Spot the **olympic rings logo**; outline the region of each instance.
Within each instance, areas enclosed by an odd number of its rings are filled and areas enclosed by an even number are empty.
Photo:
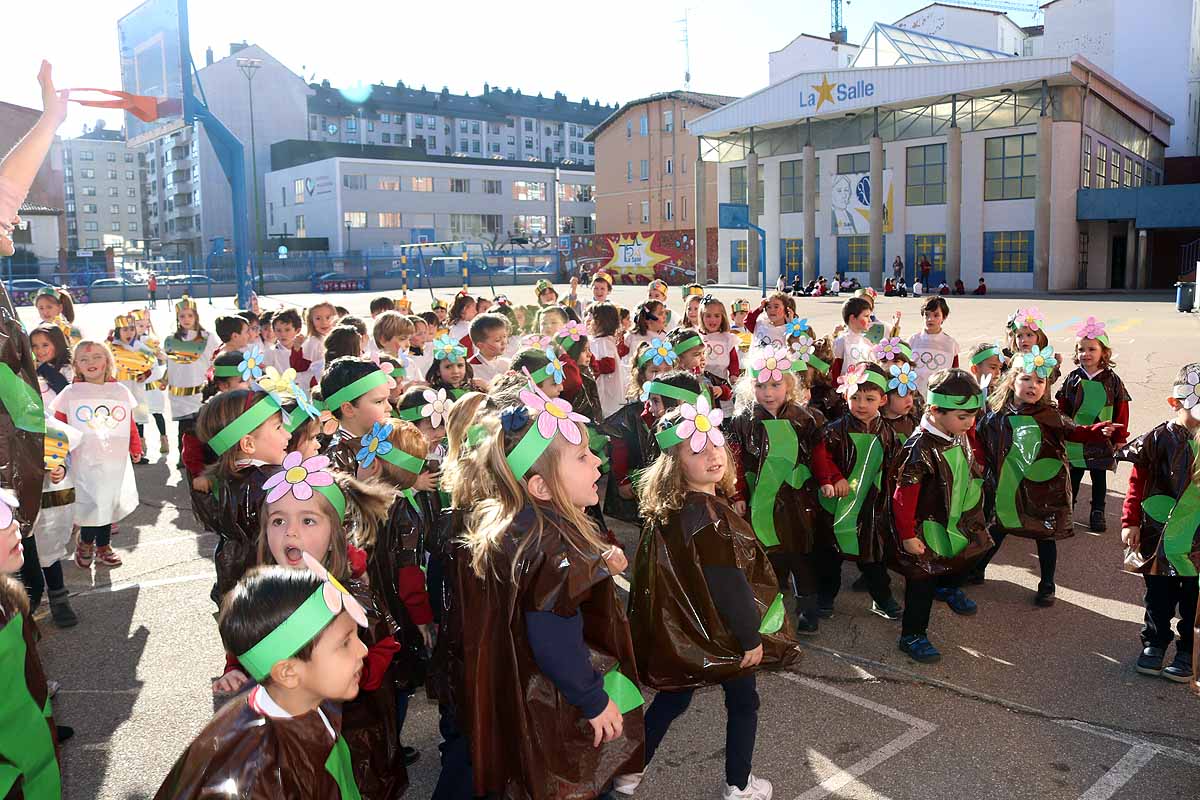
[[[727,351],[726,345],[719,343],[707,343],[706,348],[709,356],[715,355],[719,356],[724,355]]]
[[[928,351],[921,351],[915,354],[919,367],[927,368],[931,371],[936,371],[946,367],[948,359],[944,353]]]
[[[124,407],[119,405],[111,407],[107,405],[92,406],[82,405],[76,409],[75,414],[76,419],[94,429],[103,427],[113,431],[129,418],[129,411]]]

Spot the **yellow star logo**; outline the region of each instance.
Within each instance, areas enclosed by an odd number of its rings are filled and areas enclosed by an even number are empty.
[[[827,75],[823,75],[823,82],[819,85],[813,85],[810,87],[818,93],[818,100],[816,109],[818,112],[826,101],[834,103],[833,90],[836,84],[831,84],[828,80]]]

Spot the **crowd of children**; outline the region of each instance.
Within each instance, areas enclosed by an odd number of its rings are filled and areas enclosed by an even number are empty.
[[[721,685],[727,716],[723,799],[769,800],[772,784],[751,772],[759,705],[755,672],[795,662],[798,635],[814,636],[833,615],[845,560],[853,561],[874,615],[899,624],[897,647],[918,663],[941,658],[930,636],[935,599],[962,616],[979,610],[968,594],[1008,535],[1035,540],[1041,568],[1035,604],[1054,604],[1057,541],[1074,535],[1072,512],[1084,472],[1090,476],[1090,528],[1104,531],[1106,476],[1119,459],[1134,463],[1121,521],[1125,569],[1146,576],[1146,621],[1137,670],[1184,682],[1191,677],[1198,566],[1200,363],[1183,367],[1168,399],[1172,419],[1128,442],[1129,401],[1103,324],[1091,318],[1076,331],[1072,370],[1066,375],[1036,307],[1011,315],[1003,342],[983,342],[964,352],[944,328],[951,308],[940,294],[923,300],[921,330],[902,339],[899,313],[886,325],[875,318],[874,293],[863,289],[842,303],[842,325],[821,336],[784,292],[730,305],[692,284],[673,314],[661,281],[629,313],[611,301],[612,278],[594,275],[590,300],[539,282],[536,308],[461,293],[421,314],[384,296],[371,301],[369,322],[325,301],[306,309],[219,316],[206,330],[197,304],[185,296],[175,306],[176,328],[160,341],[143,309],[119,315],[104,339],[86,339],[74,325],[69,295],[46,289],[35,300],[42,322],[25,337],[46,421],[40,514],[27,535],[26,603],[0,584],[0,620],[17,632],[46,593],[53,624],[68,628],[79,621],[64,588],[63,561],[84,569],[120,567],[112,536],[138,503],[136,476],[157,428],[160,453],[177,452],[199,524],[218,534],[213,592],[225,654],[209,654],[222,673],[211,689],[224,704],[162,783],[159,798],[194,798],[222,792],[252,796],[397,798],[418,755],[401,743],[409,697],[422,687],[438,706],[442,761],[435,798],[633,796],[660,745],[699,687]],[[641,542],[628,558],[605,520],[610,517],[641,525]],[[627,568],[632,582],[627,606],[613,579]],[[0,513],[20,508],[21,498],[5,496]],[[166,414],[179,426],[174,444],[167,437]],[[18,530],[12,512],[0,538]]]

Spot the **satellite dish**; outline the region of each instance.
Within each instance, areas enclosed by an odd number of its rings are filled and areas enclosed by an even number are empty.
[[[335,123],[329,123],[327,127],[327,131],[329,135],[336,135],[338,131],[338,125]]]

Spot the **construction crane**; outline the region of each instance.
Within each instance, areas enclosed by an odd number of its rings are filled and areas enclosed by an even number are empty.
[[[831,29],[830,38],[836,42],[843,43],[847,41],[847,31],[843,23],[842,10],[843,0],[831,0]],[[849,5],[850,0],[845,0],[845,4]]]
[[[1035,2],[1015,2],[1008,0],[950,0],[950,5],[977,8],[996,11],[1008,11],[1031,14],[1036,20],[1041,14],[1040,4]]]

